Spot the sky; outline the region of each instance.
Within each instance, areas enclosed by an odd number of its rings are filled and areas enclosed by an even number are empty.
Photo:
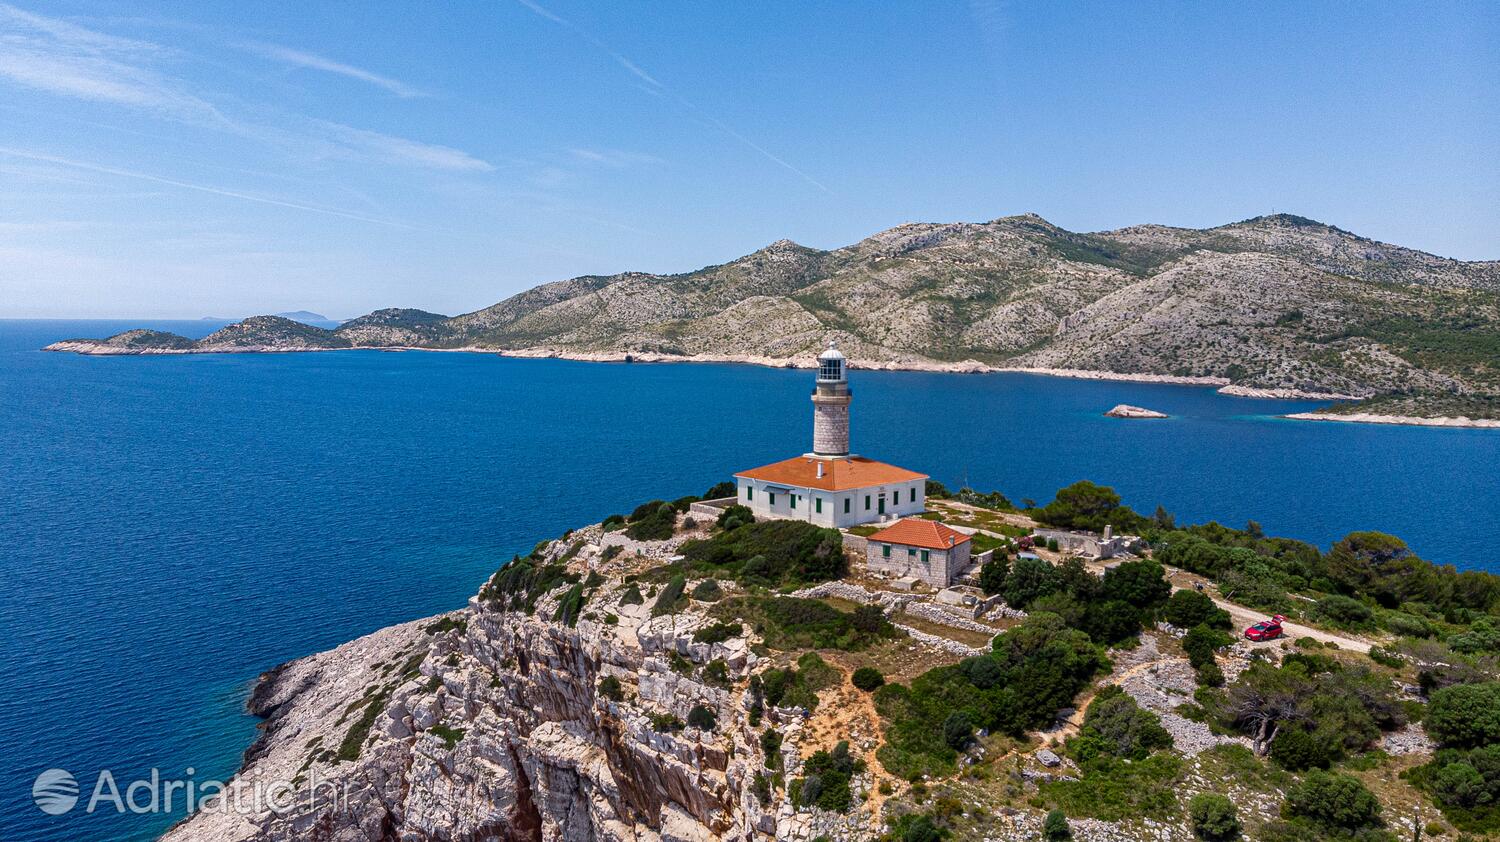
[[[23,0],[0,8],[0,317],[230,318],[302,308],[340,319],[395,305],[452,314],[479,309],[536,284],[590,273],[686,271],[730,260],[784,237],[820,249],[837,247],[906,221],[980,221],[1032,211],[1069,230],[1102,230],[1147,222],[1206,228],[1270,212],[1298,213],[1377,239],[1462,259],[1500,259],[1500,2],[1132,3],[1003,2],[856,3],[497,0],[469,3],[285,2],[170,4]]]

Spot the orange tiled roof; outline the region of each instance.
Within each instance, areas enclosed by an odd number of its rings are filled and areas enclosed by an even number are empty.
[[[938,522],[914,518],[899,521],[891,526],[868,537],[870,542],[897,544],[934,549],[945,549],[971,540],[970,536]]]
[[[833,459],[815,459],[805,456],[800,456],[734,474],[735,476],[790,486],[832,491],[838,491],[927,479],[927,475],[861,457]],[[823,477],[817,476],[817,466],[823,464]]]

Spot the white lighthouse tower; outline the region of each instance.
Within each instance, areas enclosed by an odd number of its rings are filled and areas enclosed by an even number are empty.
[[[823,458],[845,458],[849,456],[849,408],[852,398],[847,379],[847,359],[836,347],[836,342],[830,341],[827,349],[818,358],[818,371],[814,390],[811,398],[814,405],[814,427],[813,456]]]

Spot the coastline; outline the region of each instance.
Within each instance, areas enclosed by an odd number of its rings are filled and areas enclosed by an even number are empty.
[[[1500,429],[1500,419],[1472,419],[1465,416],[1449,417],[1443,416],[1430,418],[1414,416],[1384,415],[1371,413],[1360,413],[1338,414],[1319,412],[1290,413],[1281,417],[1294,420],[1311,421],[1324,421],[1392,425],[1460,428]]]
[[[46,345],[42,351],[78,353],[87,356],[132,356],[225,353],[286,353],[354,351],[464,353],[479,353],[519,359],[555,359],[584,362],[615,363],[684,363],[739,364],[776,368],[809,369],[816,367],[816,357],[779,357],[749,354],[710,354],[678,355],[655,352],[573,351],[552,348],[502,349],[471,346],[440,348],[417,346],[363,346],[343,348],[253,346],[217,349],[117,348],[100,342],[65,340]],[[862,362],[861,370],[966,374],[1011,373],[1075,379],[1205,387],[1214,387],[1219,394],[1235,397],[1284,400],[1357,401],[1369,396],[1280,388],[1268,388],[1234,385],[1226,378],[1043,367],[994,366],[971,359],[955,362],[941,362],[918,358]],[[1330,421],[1392,425],[1500,429],[1500,420],[1441,416],[1432,418],[1364,413],[1335,414],[1315,411],[1285,414],[1281,417],[1293,420]]]

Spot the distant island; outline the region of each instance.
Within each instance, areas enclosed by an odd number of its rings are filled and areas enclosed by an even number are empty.
[[[1171,416],[1161,412],[1121,403],[1104,413],[1107,417],[1127,419],[1164,419]]]
[[[1148,224],[1091,234],[1070,232],[1030,214],[980,223],[900,225],[843,248],[821,251],[784,240],[728,263],[675,276],[632,272],[547,283],[475,312],[451,317],[414,309],[383,309],[327,330],[275,315],[246,319],[199,340],[148,330],[55,343],[48,349],[93,354],[304,351],[361,348],[464,350],[596,360],[721,361],[808,366],[826,338],[833,337],[870,367],[950,371],[1015,370],[1057,375],[1213,385],[1232,395],[1340,401],[1319,413],[1457,424],[1500,415],[1500,261],[1466,262],[1382,243],[1300,216],[1277,214],[1202,230]]]

